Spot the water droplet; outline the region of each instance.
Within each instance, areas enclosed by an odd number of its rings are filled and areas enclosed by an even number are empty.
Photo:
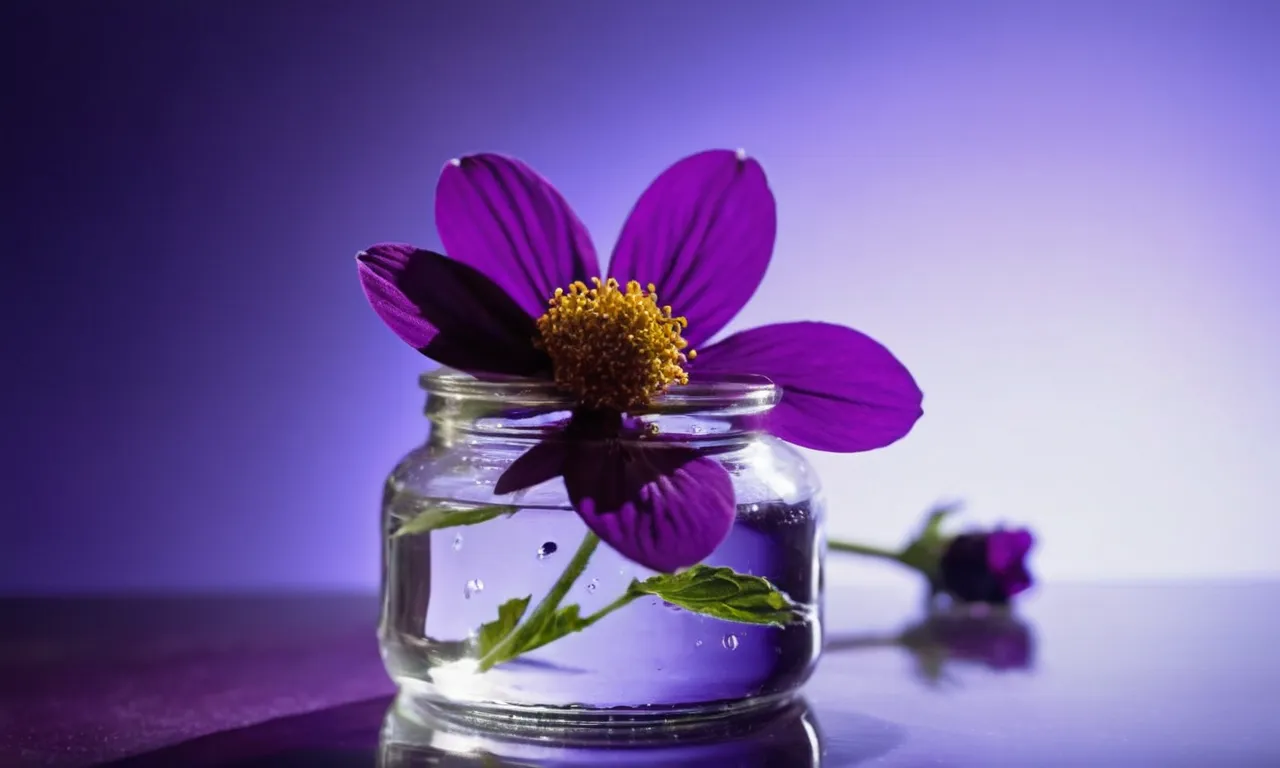
[[[470,599],[475,594],[484,590],[484,583],[479,579],[472,579],[467,582],[464,589],[464,597]]]
[[[455,537],[452,543],[452,548],[455,552],[461,550],[463,543],[463,537],[459,532]]]
[[[694,424],[690,430],[692,434],[702,434],[707,431],[705,427],[699,424]]]
[[[461,158],[453,158],[449,160],[449,164],[455,167],[461,167]]]
[[[592,579],[586,586],[586,588],[589,593],[593,593],[596,591],[598,584],[598,579]]]
[[[743,161],[747,158],[747,154],[746,149],[740,148],[736,150],[735,154],[738,161]]]
[[[739,643],[737,635],[731,633],[724,636],[722,643],[723,647],[729,650],[733,650],[737,648]]]
[[[704,644],[702,640],[698,640],[696,641],[695,642],[695,647],[700,647]]]
[[[542,544],[537,551],[537,555],[538,559],[544,559],[557,551],[558,547],[554,542],[549,541]]]

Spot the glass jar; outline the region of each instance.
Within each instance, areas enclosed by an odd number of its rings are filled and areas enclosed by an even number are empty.
[[[780,399],[780,391],[763,378],[726,380],[675,387],[632,418],[643,421],[647,433],[706,452],[729,470],[738,512],[730,534],[703,563],[765,578],[803,608],[801,619],[782,628],[738,623],[682,610],[653,597],[638,599],[586,628],[484,671],[477,668],[476,639],[482,625],[497,620],[501,604],[528,596],[535,605],[555,585],[589,531],[572,508],[560,477],[506,496],[494,496],[494,484],[515,459],[543,439],[555,439],[573,405],[548,382],[524,380],[481,381],[453,371],[441,370],[422,376],[431,428],[428,442],[408,454],[387,478],[382,511],[383,559],[380,647],[389,674],[400,688],[402,704],[471,719],[534,717],[540,725],[714,720],[745,712],[759,712],[787,705],[812,672],[822,647],[824,509],[817,474],[797,449],[759,430],[762,416]],[[625,594],[632,581],[654,575],[601,543],[563,599],[587,617]],[[425,514],[442,524],[414,534]],[[503,515],[484,514],[500,504]]]
[[[378,768],[421,768],[425,766],[492,768],[496,766],[545,766],[595,768],[606,766],[641,768],[688,768],[694,766],[749,768],[815,768],[823,763],[824,738],[816,715],[802,699],[766,716],[735,718],[713,727],[701,727],[689,734],[666,726],[642,732],[610,732],[593,729],[587,732],[547,734],[540,729],[482,729],[431,716],[429,712],[405,711],[394,706],[388,711],[379,734]]]

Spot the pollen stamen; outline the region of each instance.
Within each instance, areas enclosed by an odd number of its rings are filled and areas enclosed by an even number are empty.
[[[645,404],[673,384],[688,384],[688,377],[683,365],[696,354],[681,335],[688,322],[683,316],[673,316],[671,306],[658,304],[655,286],[649,283],[644,290],[637,281],[629,281],[622,291],[617,280],[592,278],[593,288],[578,280],[566,289],[557,288],[549,303],[549,309],[536,321],[541,336],[536,342],[552,359],[556,386],[576,396],[587,407],[625,411]]]

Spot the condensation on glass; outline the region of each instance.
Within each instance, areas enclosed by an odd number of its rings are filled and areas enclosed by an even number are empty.
[[[690,613],[652,598],[640,599],[585,629],[483,672],[477,672],[473,640],[480,625],[494,620],[503,601],[530,595],[534,605],[546,594],[588,531],[570,505],[560,478],[504,497],[491,493],[500,474],[531,445],[556,434],[571,408],[548,383],[523,381],[482,382],[444,369],[422,377],[430,437],[397,465],[386,482],[382,513],[383,564],[380,645],[386,667],[401,691],[400,704],[475,718],[528,716],[546,724],[711,719],[780,707],[791,700],[813,670],[821,650],[823,591],[823,505],[817,476],[799,451],[757,429],[780,392],[764,379],[742,379],[676,387],[640,415],[660,435],[709,452],[730,472],[735,490],[738,514],[730,535],[704,563],[766,578],[805,608],[806,619],[783,628],[742,624]],[[622,596],[631,581],[654,575],[601,544],[562,604],[577,603],[586,616]],[[400,527],[424,512],[459,512],[495,504],[512,505],[516,512],[475,524],[395,536]]]

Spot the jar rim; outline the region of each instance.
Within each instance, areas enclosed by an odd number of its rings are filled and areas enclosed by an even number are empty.
[[[782,390],[768,378],[760,375],[716,375],[703,377],[684,385],[676,385],[632,413],[648,413],[653,414],[727,410],[764,411],[777,404],[782,396]],[[469,400],[500,401],[517,407],[553,410],[572,410],[576,404],[572,397],[557,388],[551,380],[520,377],[488,375],[484,380],[451,368],[442,367],[420,374],[419,385],[429,394]]]

